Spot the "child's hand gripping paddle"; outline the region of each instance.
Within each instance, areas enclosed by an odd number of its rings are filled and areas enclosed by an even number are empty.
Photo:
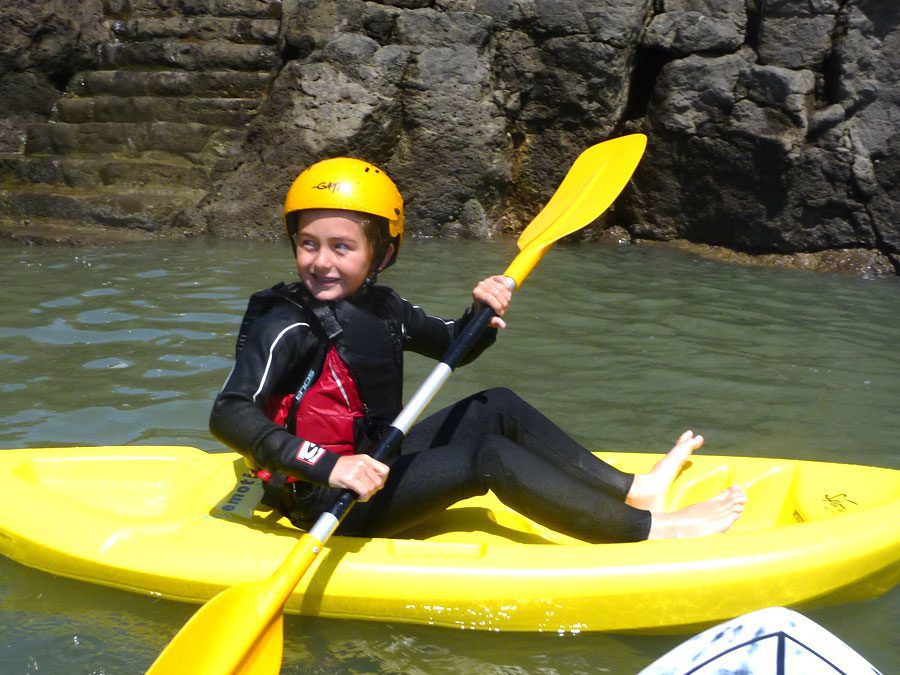
[[[302,536],[284,561],[269,578],[232,587],[220,593],[198,610],[173,639],[150,668],[148,675],[172,674],[213,675],[261,673],[272,674],[279,672],[282,660],[283,638],[283,606],[326,542],[355,503],[358,495],[346,489],[308,532]],[[577,158],[551,199],[520,236],[517,243],[520,252],[504,273],[513,288],[520,285],[552,244],[591,223],[609,207],[627,184],[642,157],[646,144],[645,135],[635,134],[600,143],[587,149]],[[371,454],[382,462],[401,440],[493,317],[492,308],[485,306],[479,310],[393,423],[389,432]]]

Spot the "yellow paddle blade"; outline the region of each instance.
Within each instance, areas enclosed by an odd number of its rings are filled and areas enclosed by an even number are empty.
[[[518,239],[518,247],[521,251],[534,242],[545,244],[553,242],[584,227],[601,215],[614,201],[624,189],[637,167],[646,147],[647,137],[643,134],[632,134],[603,142],[590,147],[578,156],[550,200],[525,229]]]
[[[270,577],[262,581],[244,583],[224,590],[202,606],[175,636],[148,670],[148,675],[276,675],[281,669],[283,645],[283,605],[300,579],[310,566],[321,548],[321,543],[307,533],[297,543],[284,561]]]
[[[281,672],[283,654],[283,640],[284,628],[283,613],[278,612],[273,620],[259,637],[254,648],[234,671],[235,675],[275,675]]]
[[[271,608],[271,589],[262,581],[237,585],[224,591],[202,606],[166,647],[148,671],[148,675],[221,675],[237,673],[252,673],[260,675],[275,675],[280,671],[282,655],[281,608]],[[254,669],[246,669],[245,665],[252,665]]]
[[[520,236],[517,243],[521,252],[503,274],[514,280],[517,287],[531,271],[548,247],[561,238],[586,226],[602,214],[615,200],[627,184],[638,165],[646,147],[647,139],[644,134],[634,134],[599,143],[582,152],[572,165],[551,199],[525,229]]]

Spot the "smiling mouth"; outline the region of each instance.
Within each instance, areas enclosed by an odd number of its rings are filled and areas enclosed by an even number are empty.
[[[315,274],[310,275],[314,281],[318,284],[323,285],[333,285],[339,283],[341,279],[334,277],[325,277]]]

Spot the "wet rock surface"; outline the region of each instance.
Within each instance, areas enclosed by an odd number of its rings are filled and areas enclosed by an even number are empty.
[[[82,3],[9,1],[0,10],[10,36],[0,56],[0,216],[8,231],[65,231],[64,222],[164,237],[207,232],[223,236],[279,237],[280,206],[285,190],[302,166],[325,156],[352,153],[385,166],[406,194],[409,230],[418,235],[479,237],[518,232],[550,197],[573,159],[588,145],[636,130],[649,134],[649,149],[628,190],[586,236],[638,240],[684,240],[758,256],[756,260],[875,276],[900,270],[900,140],[898,136],[900,5],[873,0],[606,0],[338,0],[326,3],[309,0],[88,0]]]

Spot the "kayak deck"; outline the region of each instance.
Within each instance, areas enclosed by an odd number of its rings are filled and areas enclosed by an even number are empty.
[[[466,500],[399,539],[333,537],[298,586],[285,610],[308,615],[503,630],[682,632],[772,605],[803,607],[871,597],[891,589],[900,577],[900,471],[844,464],[703,455],[693,457],[672,488],[669,507],[674,509],[708,498],[735,482],[748,492],[748,508],[730,532],[705,538],[618,544],[588,544],[547,529],[502,505],[492,495]],[[7,479],[7,503],[0,518],[0,553],[31,567],[82,580],[187,602],[204,602],[227,586],[268,576],[288,554],[300,532],[258,502],[262,489],[234,453],[209,453],[186,447],[129,446],[125,447],[16,450],[0,451],[0,464]],[[646,472],[661,456],[630,453],[597,453],[626,472]]]

